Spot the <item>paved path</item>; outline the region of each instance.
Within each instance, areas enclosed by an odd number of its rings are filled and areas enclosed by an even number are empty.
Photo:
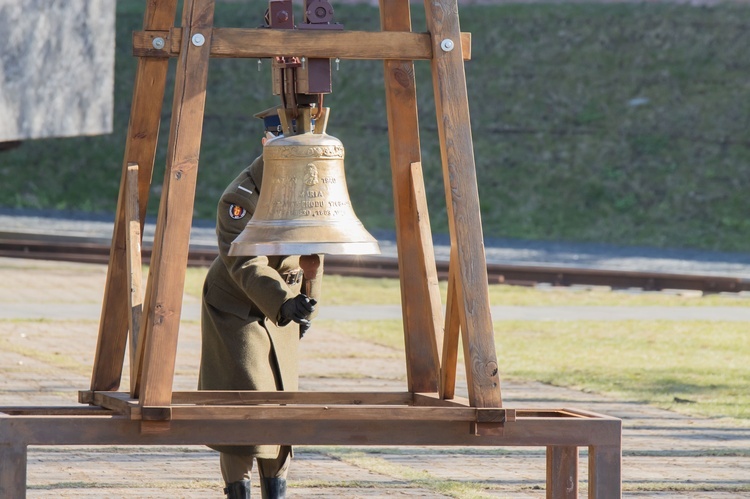
[[[49,320],[98,319],[101,313],[101,300],[106,268],[94,265],[77,267],[68,264],[0,258],[0,269],[3,273],[4,284],[0,294],[0,319]],[[750,307],[723,306],[671,307],[650,306],[646,307],[616,306],[492,306],[492,317],[497,320],[693,320],[750,322]],[[397,319],[402,317],[400,305],[323,306],[319,313],[319,319],[354,320]],[[194,297],[185,296],[181,318],[188,321],[197,321],[200,317],[200,305]],[[29,268],[39,272],[41,282],[29,282]],[[44,276],[44,269],[55,269],[52,275]],[[61,295],[59,289],[67,290]]]
[[[107,268],[95,265],[0,259],[0,405],[75,405],[77,391],[88,387],[96,340],[98,313]],[[505,381],[502,388],[506,407],[527,408],[574,407],[620,417],[624,423],[623,479],[625,497],[714,498],[750,497],[750,429],[707,419],[688,417],[640,404],[542,384]],[[498,497],[519,498],[544,497],[546,457],[542,448],[375,448],[299,447],[290,477],[290,497],[312,498],[437,497]],[[28,497],[221,498],[216,453],[202,447],[46,447],[30,448],[28,468]],[[301,389],[346,391],[405,390],[404,352],[369,343],[316,328],[314,338],[302,342]],[[180,333],[174,390],[193,390],[196,384],[200,335],[196,321],[185,320]],[[582,450],[581,480],[582,496],[586,493],[585,454]],[[67,308],[77,312],[65,318],[51,312]],[[465,379],[459,371],[459,392],[465,393]],[[30,314],[28,302],[44,313]],[[187,297],[186,307],[195,307],[195,299]]]
[[[670,307],[650,306],[646,307],[614,306],[493,306],[491,308],[493,320],[529,320],[552,321],[584,320],[607,321],[638,320],[685,320],[750,322],[750,308],[738,307]],[[34,303],[15,303],[12,308],[0,309],[0,319],[52,320],[59,319],[97,319],[101,312],[101,306],[97,304],[50,304],[40,307]],[[318,318],[336,320],[361,320],[400,319],[402,315],[400,305],[359,305],[357,306],[329,306],[320,310]],[[200,307],[198,303],[191,302],[184,305],[181,316],[184,320],[195,321],[200,319]]]

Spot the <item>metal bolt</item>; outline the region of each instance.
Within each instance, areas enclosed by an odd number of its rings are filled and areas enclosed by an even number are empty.
[[[164,48],[165,46],[165,40],[161,37],[157,37],[153,39],[152,44],[152,45],[155,49],[160,50]]]
[[[195,46],[199,47],[205,44],[205,38],[201,33],[197,33],[192,36],[192,42]]]
[[[449,39],[445,39],[441,42],[440,46],[443,51],[448,52],[452,51],[455,45],[453,41]]]

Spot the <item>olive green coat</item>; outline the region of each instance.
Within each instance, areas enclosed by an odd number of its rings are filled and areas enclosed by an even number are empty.
[[[199,378],[199,390],[250,390],[269,391],[298,389],[298,359],[299,325],[293,322],[284,326],[279,325],[279,314],[282,303],[300,293],[302,282],[298,256],[250,256],[228,257],[228,253],[231,243],[244,228],[254,212],[262,180],[263,159],[258,158],[227,187],[220,200],[217,213],[217,230],[219,254],[208,271],[203,290],[201,325],[202,329],[202,351]],[[276,458],[279,446],[216,447],[219,451],[253,455],[262,458]],[[319,298],[322,264],[318,276],[313,282],[312,297]]]

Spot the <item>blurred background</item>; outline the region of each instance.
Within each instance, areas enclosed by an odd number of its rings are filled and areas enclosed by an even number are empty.
[[[750,181],[750,52],[750,5],[745,3],[597,2],[460,2],[461,30],[472,34],[472,59],[465,64],[485,238],[602,243],[614,245],[749,252],[750,248],[750,197],[745,194]],[[142,29],[143,0],[43,1],[19,2],[0,0],[0,38],[8,41],[0,55],[0,209],[114,216],[136,63],[132,55],[131,32]],[[327,132],[339,138],[346,147],[347,182],[356,213],[369,230],[394,230],[393,203],[381,61],[343,61],[333,73],[333,92],[324,103],[333,109]],[[261,152],[262,123],[252,115],[278,102],[271,92],[270,62],[211,59],[194,220],[214,221],[216,203],[226,184]],[[423,163],[433,233],[448,232],[429,62],[416,61]],[[262,25],[266,2],[217,1],[216,26],[255,27]],[[336,20],[350,30],[379,30],[379,8],[371,2],[333,2]],[[169,80],[149,213],[156,215],[164,167],[173,82]],[[422,6],[413,9],[414,31],[425,31]],[[50,21],[40,21],[46,8]]]

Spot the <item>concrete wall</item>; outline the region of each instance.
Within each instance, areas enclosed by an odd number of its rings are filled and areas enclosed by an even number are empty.
[[[113,110],[115,29],[115,0],[0,0],[0,142],[48,137],[62,137],[111,133]]]

